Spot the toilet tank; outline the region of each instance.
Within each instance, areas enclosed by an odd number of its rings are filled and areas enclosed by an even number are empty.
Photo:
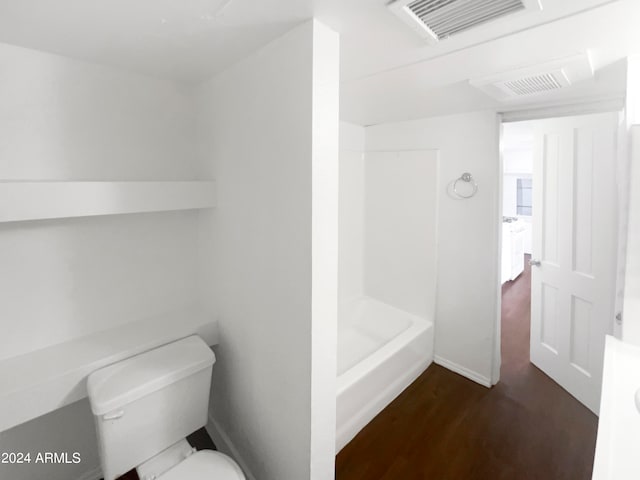
[[[105,480],[112,480],[136,467],[206,424],[207,418],[212,366],[215,361],[215,355],[200,337],[192,336],[160,347],[100,369],[89,375],[87,383],[88,394],[95,420],[102,468]]]

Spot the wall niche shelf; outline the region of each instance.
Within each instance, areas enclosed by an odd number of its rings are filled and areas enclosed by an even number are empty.
[[[40,181],[2,181],[0,185],[0,222],[12,222],[106,215],[155,212],[210,208],[215,206],[215,182],[210,181]]]
[[[209,315],[195,309],[187,310],[141,320],[20,355],[0,360],[0,432],[40,416],[86,397],[86,377],[95,370],[146,351],[188,336],[197,334],[210,346],[218,344],[218,323]]]

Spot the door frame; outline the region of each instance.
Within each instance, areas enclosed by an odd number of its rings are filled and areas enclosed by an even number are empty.
[[[502,151],[503,137],[503,123],[539,120],[570,116],[576,116],[612,112],[617,112],[620,117],[618,132],[618,141],[616,158],[619,175],[629,175],[630,165],[626,160],[627,149],[625,148],[627,136],[622,128],[625,105],[624,98],[610,98],[586,103],[551,106],[543,106],[536,108],[498,112],[497,117],[498,129],[498,189],[495,216],[495,233],[498,246],[496,264],[496,306],[494,330],[493,355],[491,382],[493,386],[499,382],[502,358],[501,351],[502,286],[500,273],[502,265],[502,225],[504,186],[504,163]],[[621,338],[622,330],[621,325],[612,319],[613,326],[612,330],[616,338]],[[621,238],[617,238],[618,248],[617,252],[618,256],[617,265],[620,266],[624,249],[620,247]],[[623,299],[616,298],[616,311],[622,306],[617,303]],[[620,280],[617,278],[616,292],[620,290]],[[618,218],[618,228],[620,228],[620,218]],[[618,202],[618,213],[620,210],[620,202]]]

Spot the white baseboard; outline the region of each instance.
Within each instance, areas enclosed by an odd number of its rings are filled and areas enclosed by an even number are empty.
[[[256,478],[250,470],[248,466],[226,432],[221,427],[219,423],[209,413],[206,429],[219,451],[232,457],[240,466],[248,480],[256,480]]]
[[[492,384],[490,379],[473,371],[469,369],[439,356],[435,354],[434,359],[434,363],[439,365],[465,377],[475,382],[488,388],[491,388]]]
[[[77,478],[77,480],[99,480],[103,478],[102,471],[100,466],[98,466],[94,468],[84,473],[84,474]]]

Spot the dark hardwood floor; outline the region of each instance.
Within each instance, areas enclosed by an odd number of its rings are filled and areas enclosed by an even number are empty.
[[[503,286],[502,320],[502,357],[501,380],[495,387],[488,389],[434,364],[429,368],[345,447],[336,457],[336,480],[407,480],[418,479],[441,480],[586,480],[591,478],[597,423],[597,417],[529,362],[530,286],[529,266],[519,278]]]

